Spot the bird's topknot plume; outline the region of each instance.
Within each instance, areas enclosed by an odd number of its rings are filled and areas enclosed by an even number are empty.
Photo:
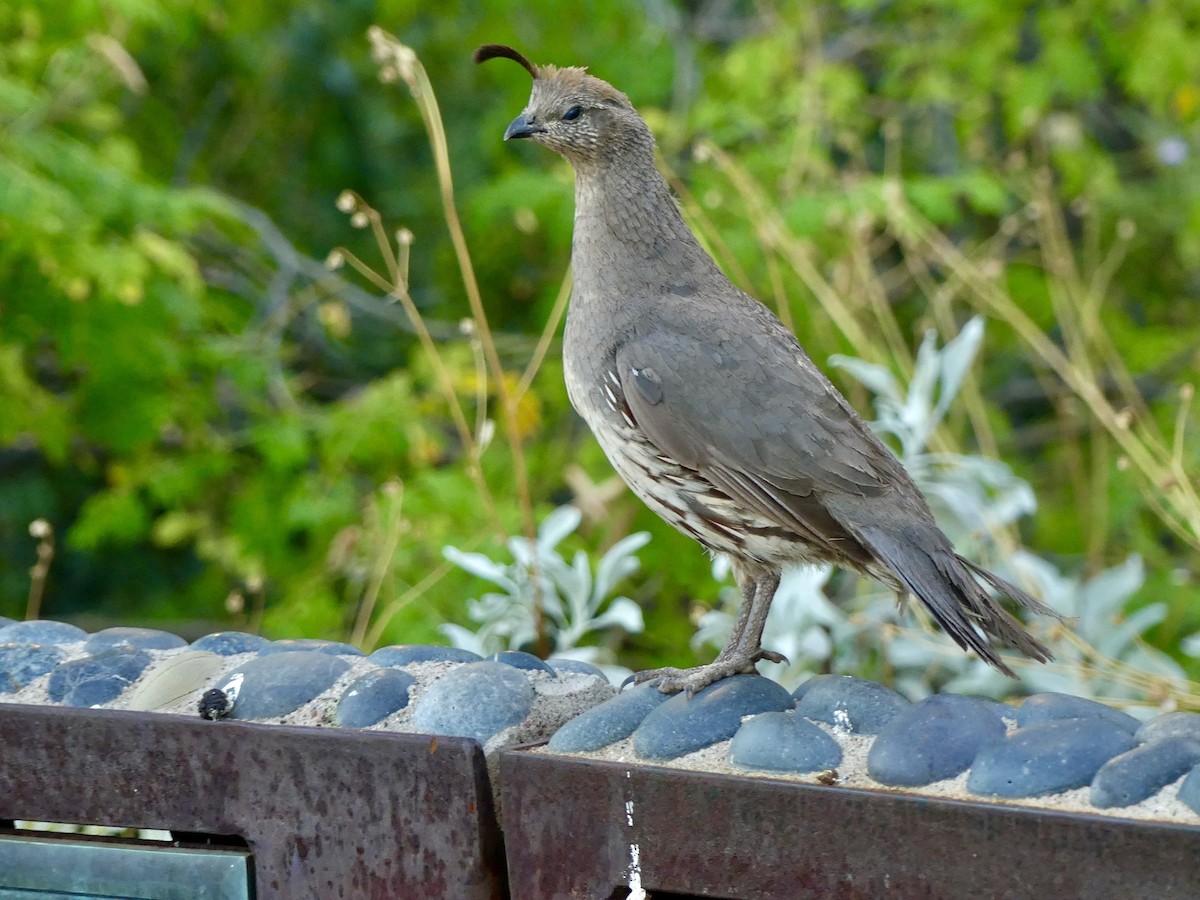
[[[539,77],[538,69],[520,52],[509,46],[497,44],[484,44],[477,48],[473,55],[474,63],[479,64],[494,58],[505,58],[515,61],[528,71],[535,80]]]

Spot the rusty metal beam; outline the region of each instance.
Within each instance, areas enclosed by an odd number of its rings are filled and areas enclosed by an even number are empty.
[[[650,892],[731,900],[925,898],[1055,898],[1183,900],[1200,896],[1200,828],[906,795],[553,756],[518,748],[500,752],[503,813],[512,900],[623,897],[630,880],[632,846],[636,845],[642,887]]]
[[[147,713],[0,704],[0,819],[115,825],[242,837],[253,851],[257,897],[261,900],[313,897],[378,898],[430,897],[497,898],[505,896],[503,848],[495,817],[483,754],[474,740],[417,735],[201,720]]]

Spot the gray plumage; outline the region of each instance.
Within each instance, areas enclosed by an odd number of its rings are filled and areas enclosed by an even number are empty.
[[[663,691],[693,690],[779,655],[760,649],[762,629],[783,565],[828,561],[876,577],[899,592],[915,594],[952,639],[1011,676],[988,637],[1043,662],[1052,655],[978,583],[980,579],[1021,606],[1054,615],[1027,593],[957,555],[906,470],[819,370],[775,314],[731,284],[691,233],[654,162],[654,138],[625,95],[581,69],[533,65],[512,48],[488,44],[476,50],[476,62],[501,56],[519,62],[535,78],[530,101],[504,138],[529,138],[559,153],[574,166],[576,211],[572,257],[574,284],[564,336],[564,373],[571,400],[630,489],[665,520],[710,550],[730,556],[744,599],[728,643],[713,663],[693,669],[660,669],[635,675],[637,681],[658,680]]]

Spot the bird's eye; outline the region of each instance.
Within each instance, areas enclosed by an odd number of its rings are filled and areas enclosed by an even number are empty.
[[[573,106],[564,113],[562,117],[564,121],[573,121],[579,118],[582,113],[582,108],[579,106]]]

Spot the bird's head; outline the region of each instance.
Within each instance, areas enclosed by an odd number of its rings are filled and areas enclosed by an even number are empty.
[[[535,66],[513,48],[496,44],[486,44],[475,50],[474,58],[477,64],[495,58],[510,58],[526,69],[534,79],[530,99],[524,110],[506,129],[504,139],[529,138],[561,154],[579,170],[600,168],[632,152],[653,155],[654,142],[649,130],[626,96],[606,82],[588,74],[585,69],[577,67]]]

